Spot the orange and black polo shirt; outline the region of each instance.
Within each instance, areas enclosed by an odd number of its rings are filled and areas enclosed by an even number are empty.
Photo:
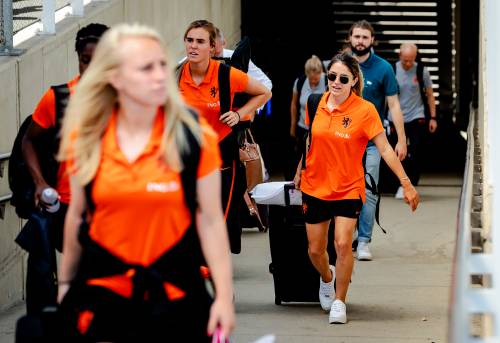
[[[207,121],[217,133],[221,142],[231,131],[230,127],[219,120],[221,114],[220,109],[218,73],[220,61],[210,59],[208,70],[204,79],[199,85],[196,85],[192,79],[189,66],[191,62],[187,62],[182,71],[179,84],[179,89],[186,103],[197,110]],[[243,92],[246,88],[248,83],[248,75],[245,73],[235,68],[230,68],[230,93],[231,105],[235,93]],[[241,118],[241,120],[251,120],[250,116]]]
[[[361,197],[365,202],[365,191],[364,172],[362,162],[363,155],[368,141],[384,131],[380,118],[373,104],[352,93],[339,107],[330,112],[327,106],[327,100],[330,93],[326,92],[319,103],[312,127],[312,139],[309,152],[306,157],[306,169],[302,171],[301,186],[301,191],[307,194],[323,200],[359,199]],[[309,116],[306,108],[306,124],[309,125]]]
[[[38,124],[41,128],[48,129],[56,126],[56,108],[54,91],[51,87],[43,96],[36,107],[32,116],[32,120]],[[56,189],[60,196],[60,201],[67,204],[70,200],[70,195],[69,176],[67,173],[66,163],[64,161],[60,162],[57,177],[57,182]],[[79,75],[67,83],[72,95],[74,89],[80,77]]]
[[[117,114],[113,113],[106,131],[102,138],[101,161],[93,183],[92,196],[95,207],[89,231],[89,237],[114,255],[127,263],[149,266],[181,240],[191,223],[190,212],[185,203],[180,174],[170,169],[161,159],[159,153],[164,124],[166,118],[162,109],[158,110],[150,140],[141,154],[135,161],[129,162],[121,151],[117,142],[116,121]],[[200,123],[203,129],[202,143],[198,171],[198,179],[220,169],[221,161],[217,136],[202,117]],[[125,297],[131,297],[133,288],[132,278],[133,269],[129,273],[88,280],[88,284],[103,286]],[[172,300],[182,297],[185,292],[168,283],[163,284],[168,297]]]

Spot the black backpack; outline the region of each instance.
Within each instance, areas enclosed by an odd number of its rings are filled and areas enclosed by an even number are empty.
[[[18,216],[24,219],[28,219],[30,215],[35,209],[34,197],[35,187],[31,174],[25,161],[22,150],[22,141],[32,121],[32,115],[29,115],[22,123],[15,138],[10,158],[9,157],[8,178],[9,186],[12,192],[11,204],[15,209]],[[56,114],[55,127],[48,129],[44,135],[40,138],[34,146],[40,165],[41,170],[45,180],[50,186],[55,187],[57,180],[57,174],[59,166],[56,156],[59,146],[60,139],[59,134],[61,123],[69,98],[69,88],[66,84],[51,87],[55,94]]]
[[[244,37],[237,45],[231,57],[229,58],[214,58],[222,62],[219,68],[218,78],[219,86],[219,93],[221,113],[225,113],[231,109],[230,88],[230,67],[233,67],[247,73],[251,55],[251,49],[250,40],[248,37]],[[238,108],[244,105],[248,101],[249,97],[246,93],[236,93],[233,100],[233,107]]]
[[[302,168],[305,168],[306,164],[305,163],[307,151],[308,151],[311,145],[307,146],[307,138],[309,138],[309,142],[311,142],[312,132],[312,127],[313,121],[317,111],[318,106],[323,94],[311,94],[308,98],[307,102],[307,106],[309,118],[310,123],[308,132],[305,135],[302,146],[303,146],[302,161]],[[371,192],[372,194],[377,196],[377,199],[375,215],[376,223],[385,234],[386,230],[380,225],[379,219],[380,201],[381,197],[376,183],[372,175],[367,172],[365,167],[366,157],[366,151],[363,157],[363,163],[362,161],[365,177],[365,188]],[[370,181],[369,184],[366,180],[366,175]]]

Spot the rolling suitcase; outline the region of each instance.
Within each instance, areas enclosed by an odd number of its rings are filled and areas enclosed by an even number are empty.
[[[294,189],[294,184],[284,184],[284,205],[269,205],[269,237],[271,257],[272,261],[269,266],[269,271],[273,275],[275,294],[275,304],[280,306],[282,302],[319,302],[319,274],[310,261],[308,254],[308,242],[301,205],[290,205],[290,192],[301,192]],[[329,232],[328,250],[330,258],[330,264],[335,265],[336,256],[334,245],[334,230],[333,220]]]

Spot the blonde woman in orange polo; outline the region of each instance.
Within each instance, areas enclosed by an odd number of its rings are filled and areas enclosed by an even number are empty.
[[[340,53],[331,60],[328,67],[328,85],[329,91],[324,94],[320,102],[312,124],[310,148],[306,156],[306,168],[295,178],[296,186],[300,185],[303,196],[303,208],[309,245],[309,255],[313,264],[320,274],[320,282],[319,297],[322,308],[329,313],[329,323],[347,323],[345,302],[354,262],[351,247],[352,237],[362,205],[365,200],[365,183],[362,159],[365,148],[369,140],[373,141],[387,164],[399,179],[404,190],[404,197],[413,212],[419,204],[419,196],[406,174],[399,160],[388,142],[375,107],[369,102],[361,99],[363,81],[358,62],[347,53]],[[335,247],[337,254],[336,267],[330,266],[327,251],[328,231],[331,219],[335,221]],[[309,124],[309,112],[305,122]]]
[[[175,63],[167,57],[162,40],[157,32],[145,26],[120,24],[106,32],[96,49],[94,58],[70,102],[63,127],[62,158],[68,159],[73,173],[71,180],[71,200],[65,224],[64,250],[59,276],[59,300],[66,323],[63,327],[67,341],[146,341],[210,342],[212,333],[218,328],[226,338],[231,333],[235,321],[230,257],[226,230],[220,202],[220,157],[217,136],[203,118],[197,118],[186,109],[177,90],[173,70]],[[202,253],[211,271],[212,279],[217,291],[212,301],[199,270]],[[198,151],[196,164],[189,165],[190,161],[181,156]],[[86,222],[82,223],[82,214],[85,214]]]

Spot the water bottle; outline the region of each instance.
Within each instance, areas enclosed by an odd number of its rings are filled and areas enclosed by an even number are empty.
[[[54,189],[49,187],[43,190],[41,196],[41,201],[45,210],[50,213],[54,213],[58,211],[60,207],[59,196],[58,192]]]

